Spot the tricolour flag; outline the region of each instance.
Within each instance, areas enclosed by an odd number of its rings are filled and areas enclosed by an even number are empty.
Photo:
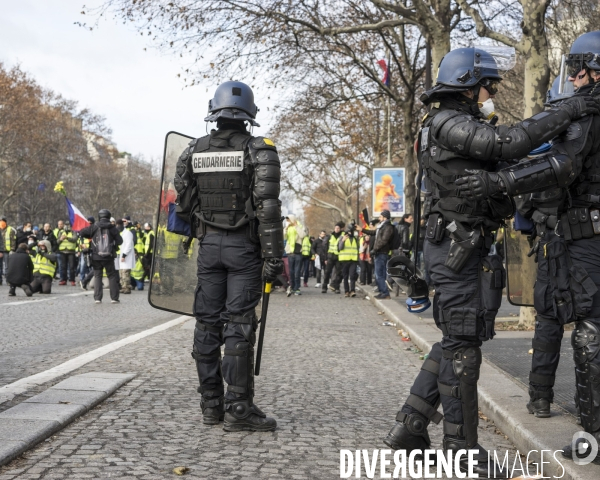
[[[86,227],[90,225],[86,218],[77,207],[72,204],[67,197],[65,197],[67,205],[71,227],[73,231],[77,232]]]
[[[381,81],[384,85],[389,86],[390,84],[390,73],[389,68],[385,59],[382,59],[377,62],[383,71],[384,75]]]

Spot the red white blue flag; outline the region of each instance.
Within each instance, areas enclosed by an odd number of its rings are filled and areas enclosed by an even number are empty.
[[[75,206],[65,197],[67,205],[71,227],[73,231],[77,232],[86,227],[91,225],[86,218],[76,206]]]
[[[377,62],[380,67],[382,70],[384,75],[381,81],[384,85],[389,86],[390,84],[390,72],[386,60],[382,59]]]

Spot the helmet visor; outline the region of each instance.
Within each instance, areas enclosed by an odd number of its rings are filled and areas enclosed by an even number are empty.
[[[514,48],[506,46],[476,45],[474,48],[474,66],[476,70],[479,69],[481,73],[480,76],[483,78],[495,77],[500,78],[515,66],[516,62],[516,53]]]
[[[584,59],[584,55],[578,55],[571,54],[567,55],[563,55],[561,61],[558,91],[558,96],[568,95],[573,93],[574,89],[573,80],[578,73],[585,68]]]

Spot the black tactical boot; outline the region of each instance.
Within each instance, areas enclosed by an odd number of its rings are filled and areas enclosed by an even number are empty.
[[[511,478],[508,469],[504,469],[491,458],[488,457],[488,452],[478,444],[471,448],[468,447],[465,439],[445,435],[443,439],[443,449],[455,453],[459,450],[463,449],[468,450],[477,450],[477,453],[472,457],[478,462],[473,468],[473,472],[479,476],[479,478],[503,479]],[[469,467],[469,455],[463,455],[460,460],[459,466],[462,472],[468,473]]]
[[[530,414],[534,414],[538,418],[547,418],[551,417],[550,410],[550,401],[546,398],[540,398],[533,400],[532,398],[527,404],[527,408]]]
[[[274,431],[277,425],[276,420],[267,416],[255,405],[248,399],[242,400],[227,401],[225,407],[225,413],[223,430],[228,432],[245,431]]]
[[[220,389],[216,388],[212,390],[198,388],[198,392],[202,394],[201,403],[201,408],[203,416],[203,423],[207,425],[215,425],[223,421],[224,417],[224,401],[223,388],[222,385]]]
[[[431,442],[427,430],[429,422],[425,417],[417,413],[407,414],[400,411],[396,417],[397,422],[383,441],[388,446],[395,450],[405,450],[407,455],[413,450],[425,450],[430,448]],[[422,455],[415,457],[418,461],[422,459]]]

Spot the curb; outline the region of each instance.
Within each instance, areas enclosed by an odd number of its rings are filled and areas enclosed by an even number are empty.
[[[135,377],[134,373],[121,374],[117,373],[93,372],[84,374],[72,376],[48,389],[42,393],[30,398],[0,414],[0,466],[4,465],[39,443],[65,427],[74,420],[93,408]]]
[[[528,463],[544,461],[544,476],[554,476],[563,480],[588,480],[592,478],[600,478],[600,467],[593,464],[585,465],[577,465],[572,461],[561,456],[559,450],[569,443],[576,432],[582,431],[582,427],[577,425],[570,415],[552,409],[552,417],[547,419],[538,419],[528,413],[525,406],[530,394],[520,384],[498,367],[484,358],[478,384],[479,408],[514,444],[520,453],[526,455]],[[412,342],[425,353],[429,352],[433,344],[441,340],[441,332],[420,320],[418,315],[400,310],[400,305],[392,300],[383,301],[373,298],[373,293],[356,286],[369,296],[370,301],[399,327],[408,333]],[[536,466],[530,468],[533,475]],[[398,305],[398,311],[391,306]]]

